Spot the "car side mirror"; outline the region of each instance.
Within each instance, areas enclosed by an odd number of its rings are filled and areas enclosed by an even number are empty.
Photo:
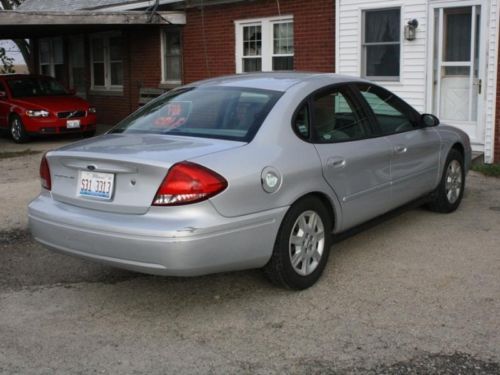
[[[422,114],[421,117],[421,124],[425,127],[433,127],[439,125],[440,123],[439,119],[434,115],[432,114]]]
[[[6,99],[7,97],[7,95],[5,91],[0,91],[0,99]]]

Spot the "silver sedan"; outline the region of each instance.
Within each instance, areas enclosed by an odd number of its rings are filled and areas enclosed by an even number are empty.
[[[170,91],[126,118],[105,135],[73,144],[47,153],[42,160],[40,170],[42,189],[40,196],[29,205],[30,228],[35,239],[53,250],[140,272],[163,275],[188,276],[261,267],[272,282],[293,289],[305,289],[318,280],[327,262],[333,236],[417,199],[423,199],[431,210],[448,213],[456,210],[463,196],[465,179],[471,160],[470,143],[466,133],[442,124],[432,115],[419,113],[394,94],[368,81],[332,74],[292,73],[264,73],[224,77],[195,83]]]

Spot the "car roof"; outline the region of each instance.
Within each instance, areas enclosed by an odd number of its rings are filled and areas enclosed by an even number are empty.
[[[283,92],[300,83],[323,81],[325,85],[350,82],[368,82],[355,76],[349,76],[330,73],[302,72],[269,72],[267,73],[250,73],[225,76],[200,81],[187,85],[189,87],[206,87],[215,86],[238,87],[271,90]]]

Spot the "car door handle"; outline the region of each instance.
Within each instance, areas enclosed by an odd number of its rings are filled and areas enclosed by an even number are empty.
[[[340,157],[332,157],[327,160],[327,167],[332,168],[344,168],[346,165],[346,160]]]
[[[402,145],[398,145],[394,147],[394,151],[399,154],[406,153],[408,149],[407,148],[407,147]]]

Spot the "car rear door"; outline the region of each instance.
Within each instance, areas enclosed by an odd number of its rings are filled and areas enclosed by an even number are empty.
[[[436,129],[422,126],[419,113],[406,103],[392,93],[378,86],[367,83],[357,84],[361,96],[366,102],[372,114],[372,118],[381,136],[385,137],[391,144],[392,149],[391,166],[391,182],[392,188],[391,201],[394,207],[400,206],[433,190],[436,186],[439,179],[438,175],[440,148],[441,141]]]
[[[374,132],[364,110],[348,85],[342,85],[331,87],[316,93],[309,100],[308,105],[310,109],[311,127],[311,139],[321,159],[323,175],[336,194],[342,208],[342,218],[341,229],[347,229],[387,211],[390,197],[390,168],[391,146],[388,140],[384,138],[373,138]]]

